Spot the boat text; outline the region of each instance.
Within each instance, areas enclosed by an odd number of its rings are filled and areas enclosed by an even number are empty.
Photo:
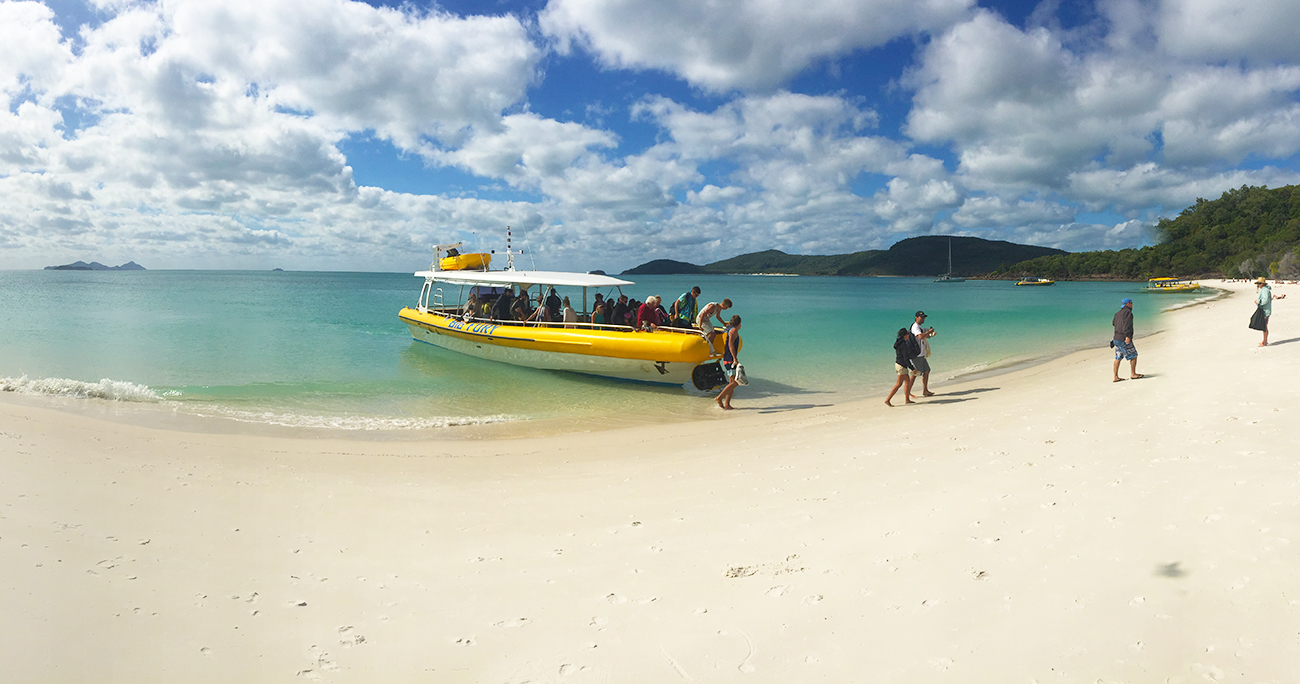
[[[462,330],[474,333],[488,335],[492,334],[498,326],[497,324],[481,323],[469,323],[459,320],[454,320],[449,323],[447,327],[452,330]]]

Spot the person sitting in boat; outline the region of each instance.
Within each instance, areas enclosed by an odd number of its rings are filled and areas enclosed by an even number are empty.
[[[628,296],[620,294],[616,303],[612,308],[610,315],[609,323],[615,325],[627,325],[627,314],[629,309]]]
[[[521,321],[528,321],[533,319],[537,312],[533,309],[527,292],[521,292],[519,296],[515,298],[514,304],[512,310],[514,320]]]
[[[565,327],[571,328],[575,327],[572,323],[576,323],[578,319],[576,311],[572,308],[569,297],[564,297],[562,301],[562,319],[565,324]]]
[[[546,296],[544,302],[548,312],[549,318],[545,319],[553,322],[557,322],[561,320],[562,303],[560,298],[557,294],[555,289],[551,286]]]
[[[463,318],[467,321],[478,315],[479,307],[476,294],[470,292],[463,309]]]
[[[511,320],[512,316],[513,297],[511,288],[507,287],[494,303],[492,307],[490,316],[493,320],[502,321]]]
[[[659,317],[661,326],[669,326],[672,320],[668,312],[663,305],[663,298],[659,295],[654,295],[655,301],[655,308]]]
[[[636,330],[642,330],[653,331],[663,324],[658,306],[659,302],[659,298],[652,294],[637,310],[635,325]]]
[[[594,315],[597,309],[601,307],[604,302],[603,294],[599,293],[595,293],[594,302],[591,310],[594,317]]]
[[[590,322],[594,324],[601,325],[607,324],[607,310],[608,308],[606,302],[602,301],[598,301],[594,307]]]

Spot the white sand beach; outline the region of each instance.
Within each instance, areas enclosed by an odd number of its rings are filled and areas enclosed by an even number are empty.
[[[1234,295],[1168,314],[1168,330],[1149,337],[1142,324],[1159,297],[1137,298],[1139,380],[1111,383],[1111,351],[1103,346],[1006,375],[931,386],[940,395],[891,410],[879,395],[832,407],[746,410],[712,422],[533,438],[388,442],[195,433],[142,427],[65,411],[12,396],[0,397],[0,657],[7,682],[963,682],[1290,682],[1300,662],[1300,286],[1278,286],[1269,348],[1247,328],[1254,286],[1229,283]]]

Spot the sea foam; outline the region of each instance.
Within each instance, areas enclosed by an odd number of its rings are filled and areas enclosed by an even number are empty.
[[[317,428],[353,431],[403,430],[435,429],[520,421],[519,417],[504,415],[461,417],[454,416],[421,418],[406,418],[350,416],[326,416],[279,412],[210,407],[199,415],[224,418],[240,422],[298,428]]]
[[[154,403],[164,401],[163,397],[147,386],[125,381],[102,379],[97,382],[87,382],[65,378],[29,378],[25,375],[17,378],[0,378],[0,391],[39,395],[46,395],[109,400],[114,401]]]

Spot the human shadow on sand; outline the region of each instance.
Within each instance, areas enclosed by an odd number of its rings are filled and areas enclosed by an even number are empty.
[[[808,409],[830,407],[834,404],[788,404],[786,405],[770,406],[757,408],[758,412],[762,414],[783,412]]]
[[[921,399],[921,403],[930,404],[945,404],[958,403],[979,398],[971,395],[999,390],[999,387],[983,387],[947,393],[937,393],[932,397],[925,397]]]
[[[1295,338],[1291,338],[1284,340],[1270,342],[1268,346],[1274,346],[1296,342],[1300,342],[1300,337]]]
[[[955,397],[994,391],[1000,390],[1000,387],[983,387],[981,388],[974,388],[960,391],[952,392],[936,393],[936,396],[945,397]]]
[[[753,398],[796,395],[819,394],[818,391],[774,381],[750,376],[750,384],[737,388],[737,396]],[[721,387],[709,391],[714,395]]]

